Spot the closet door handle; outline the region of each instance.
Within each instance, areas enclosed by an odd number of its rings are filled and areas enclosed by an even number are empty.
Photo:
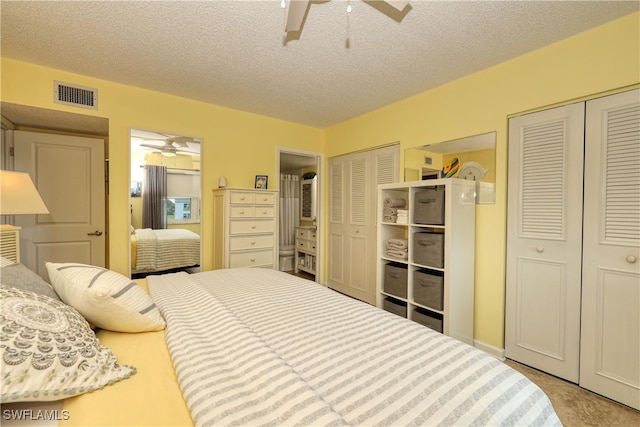
[[[636,257],[632,255],[628,255],[626,258],[626,260],[627,262],[632,264],[636,262],[637,260],[637,258]]]
[[[100,230],[97,230],[91,233],[87,233],[87,235],[100,236],[104,233]]]

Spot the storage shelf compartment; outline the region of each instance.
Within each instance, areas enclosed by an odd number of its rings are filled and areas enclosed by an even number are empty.
[[[469,344],[473,343],[474,260],[475,214],[475,204],[467,202],[475,192],[475,182],[453,179],[437,179],[428,182],[420,181],[379,185],[378,190],[378,218],[377,243],[378,259],[377,272],[378,306],[417,322],[437,331],[461,340]],[[385,198],[406,198],[409,220],[408,224],[386,221],[383,215]],[[406,296],[404,283],[398,288],[388,286],[385,282],[385,271],[389,263],[407,272]],[[388,252],[387,243],[393,239],[404,239],[407,243],[407,252],[400,255],[408,259],[393,258]]]

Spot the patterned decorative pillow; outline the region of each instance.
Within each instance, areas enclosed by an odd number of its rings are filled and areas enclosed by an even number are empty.
[[[76,309],[91,323],[99,328],[121,332],[140,332],[160,330],[164,329],[165,323],[158,309],[148,293],[138,285],[119,273],[100,267],[82,264],[66,263],[46,263],[50,280],[55,290],[62,300]]]
[[[77,311],[63,303],[43,295],[6,286],[0,284],[0,353],[2,360],[2,373],[1,402],[52,401],[93,391],[127,378],[136,373],[135,367],[119,365],[110,349],[101,345],[86,321]]]
[[[54,290],[52,286],[34,272],[30,270],[22,264],[18,263],[11,263],[4,266],[4,263],[0,263],[0,277],[3,284],[19,289],[25,290],[48,296],[61,302],[61,300]]]

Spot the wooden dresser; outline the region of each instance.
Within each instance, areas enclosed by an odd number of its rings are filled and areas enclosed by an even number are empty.
[[[276,242],[277,236],[277,192],[266,190],[234,189],[214,189],[214,210],[213,214],[214,230],[213,269],[245,267],[255,267],[276,268],[277,264]]]

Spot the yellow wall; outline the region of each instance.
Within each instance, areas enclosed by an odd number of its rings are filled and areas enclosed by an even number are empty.
[[[270,175],[276,187],[276,146],[283,146],[312,151],[322,151],[323,130],[178,97],[79,75],[8,59],[1,58],[1,100],[5,102],[109,118],[110,199],[109,204],[109,236],[110,268],[125,274],[129,272],[127,251],[121,250],[129,245],[128,225],[130,184],[129,179],[129,133],[131,128],[143,129],[202,138],[202,214],[204,219],[212,217],[212,189],[216,188],[220,174],[226,176],[230,187],[253,188],[256,174]],[[52,103],[53,80],[61,81],[99,89],[98,111],[80,109]],[[203,269],[212,269],[212,222],[204,220],[202,229]]]
[[[325,153],[328,158],[349,152],[400,141],[402,150],[408,148],[496,131],[497,135],[496,168],[497,204],[477,206],[475,322],[474,339],[498,348],[503,348],[506,238],[507,138],[508,116],[568,101],[593,97],[601,93],[636,85],[640,80],[640,14],[636,13],[523,56],[431,90],[327,129],[325,139]]]
[[[109,118],[109,152],[111,173],[110,218],[111,269],[128,272],[128,261],[121,249],[128,245],[129,187],[129,128],[138,128],[203,138],[202,172],[203,180],[202,218],[211,218],[212,192],[220,175],[226,175],[230,187],[253,187],[255,174],[268,174],[275,183],[275,146],[281,146],[323,152],[329,157],[400,141],[402,149],[495,131],[497,135],[496,174],[497,204],[477,206],[475,339],[502,349],[503,342],[506,220],[507,116],[572,100],[583,99],[638,84],[640,80],[640,14],[636,13],[542,49],[332,127],[325,131],[181,98],[2,58],[1,101],[79,113],[78,109],[52,104],[52,80],[59,80],[99,89],[99,111],[84,113]],[[211,269],[212,224],[204,220],[203,225],[203,269]],[[324,209],[329,208],[326,192],[322,195]],[[328,188],[325,175],[322,188]]]

